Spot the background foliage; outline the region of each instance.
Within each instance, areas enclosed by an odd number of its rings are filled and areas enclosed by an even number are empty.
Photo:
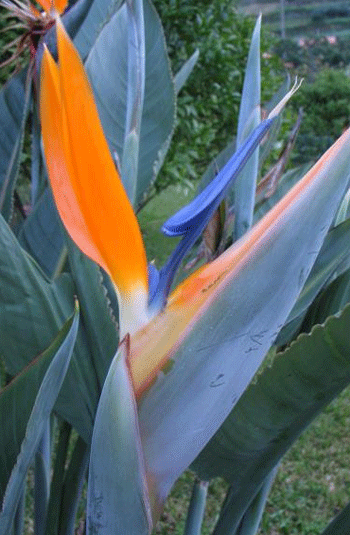
[[[157,182],[158,189],[178,181],[183,182],[201,176],[207,166],[236,134],[238,112],[248,51],[255,20],[238,14],[236,8],[236,3],[229,0],[222,0],[190,2],[186,0],[173,0],[169,2],[162,0],[155,0],[155,4],[163,24],[173,72],[177,72],[181,66],[195,50],[199,48],[199,59],[186,85],[182,90],[177,100],[177,125],[167,159]],[[261,46],[263,54],[262,63],[262,102],[266,102],[277,89],[286,71],[277,55],[265,57],[265,53],[270,49],[274,41],[271,35],[263,32]]]

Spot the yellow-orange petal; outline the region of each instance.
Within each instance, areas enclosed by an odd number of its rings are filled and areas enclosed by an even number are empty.
[[[60,14],[62,14],[65,10],[68,4],[68,0],[37,0],[38,4],[39,3],[46,13],[54,13],[55,11]]]
[[[142,237],[137,220],[115,167],[106,142],[91,89],[81,61],[73,45],[59,20],[57,20],[57,27],[59,66],[58,67],[62,102],[65,114],[66,128],[64,138],[66,157],[73,171],[70,177],[71,184],[95,245],[104,261],[113,280],[122,294],[127,294],[135,287],[147,288],[147,267],[146,256]]]
[[[56,10],[59,14],[62,14],[65,10],[66,9],[68,4],[68,0],[54,0],[54,6]]]
[[[83,251],[87,255],[100,265],[107,271],[107,267],[94,244],[82,214],[70,181],[70,176],[73,172],[69,167],[69,162],[65,154],[63,140],[63,127],[62,123],[63,113],[59,84],[58,67],[45,46],[43,57],[41,75],[40,108],[43,142],[47,168],[55,201],[61,218],[72,239],[76,242]]]
[[[138,223],[117,172],[104,136],[90,86],[80,59],[61,23],[57,17],[57,29],[59,62],[58,67],[46,50],[42,69],[41,114],[45,152],[50,180],[58,209],[66,229],[81,250],[106,270],[114,282],[120,298],[121,322],[125,329],[122,334],[133,331],[143,324],[147,316],[148,283],[146,253]]]

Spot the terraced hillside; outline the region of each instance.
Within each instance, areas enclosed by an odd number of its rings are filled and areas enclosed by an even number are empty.
[[[282,0],[274,2],[262,0],[258,2],[247,0],[239,0],[239,9],[247,14],[256,15],[261,11],[264,17],[264,23],[270,30],[280,34],[281,32],[281,6],[284,5],[285,19],[285,31],[288,38],[329,35],[350,37],[350,2],[335,0],[314,1],[306,0]]]

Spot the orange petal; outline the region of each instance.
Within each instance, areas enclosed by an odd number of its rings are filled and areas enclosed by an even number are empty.
[[[57,10],[57,13],[62,14],[65,10],[68,4],[68,0],[37,0],[38,4],[39,3],[46,13],[52,13]]]
[[[67,149],[74,172],[70,178],[82,212],[95,244],[105,262],[112,277],[121,292],[141,282],[147,288],[147,270],[146,257],[142,238],[138,223],[117,172],[106,142],[90,86],[81,61],[73,45],[59,20],[57,24],[60,85],[67,124]]]
[[[42,63],[40,101],[40,109],[43,141],[47,167],[54,197],[61,218],[71,237],[79,246],[83,252],[107,270],[107,268],[94,244],[85,222],[70,182],[70,176],[73,170],[69,169],[70,161],[66,159],[63,142],[62,107],[59,85],[58,68],[45,46]]]
[[[158,315],[147,325],[131,337],[130,346],[130,365],[136,394],[138,398],[150,384],[187,337],[198,318],[208,309],[218,293],[225,291],[226,284],[231,279],[243,268],[269,239],[278,233],[278,229],[283,224],[283,220],[302,196],[308,194],[308,190],[316,180],[323,167],[330,161],[335,161],[341,148],[349,143],[350,130],[347,130],[302,179],[241,239],[235,243],[213,262],[201,268],[187,279],[171,294],[165,311]]]
[[[65,10],[66,9],[68,4],[68,0],[54,0],[54,6],[56,10],[59,14],[62,14]]]
[[[81,250],[106,270],[114,281],[120,298],[121,320],[127,332],[131,332],[145,322],[148,294],[147,261],[143,242],[138,223],[117,172],[106,142],[90,86],[81,61],[58,17],[56,26],[57,30],[59,63],[57,67],[47,51],[43,65],[41,99],[41,117],[43,128],[44,147],[47,161],[49,175],[57,206],[65,227]]]

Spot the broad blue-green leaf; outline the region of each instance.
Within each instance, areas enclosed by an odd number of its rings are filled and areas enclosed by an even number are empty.
[[[252,131],[258,126],[261,120],[260,103],[260,87],[261,83],[260,68],[260,39],[261,17],[259,15],[253,34],[247,64],[240,107],[237,132],[237,148],[239,148]],[[235,208],[235,218],[234,241],[243,235],[252,225],[255,200],[255,193],[257,180],[259,161],[259,149],[256,149],[237,179],[234,186]]]
[[[306,280],[348,185],[350,177],[350,130],[341,139],[324,157],[322,161],[307,176],[308,186],[303,189],[299,186],[289,194],[288,200],[294,199],[289,206],[284,203],[268,216],[269,224],[265,227],[265,219],[234,245],[230,253],[237,261],[223,288],[211,297],[210,306],[200,313],[187,329],[185,338],[172,350],[169,364],[140,399],[140,427],[146,461],[151,479],[158,482],[158,496],[163,500],[177,477],[194,459],[226,418],[248,385],[287,318]]]
[[[121,174],[125,188],[131,203],[135,206],[136,200],[136,194],[138,171],[141,126],[145,88],[145,28],[144,19],[143,0],[126,0],[126,7],[127,37],[128,40],[127,49],[127,68],[128,66],[127,83],[126,120],[122,162],[121,163]]]
[[[194,53],[190,57],[182,66],[179,70],[174,77],[174,83],[176,94],[178,94],[186,83],[196,64],[199,56],[199,51],[197,48]]]
[[[287,171],[282,178],[279,183],[277,189],[272,196],[264,200],[258,204],[255,210],[254,217],[254,223],[261,219],[293,186],[304,176],[311,166],[310,164],[306,164],[306,165]]]
[[[54,203],[50,189],[46,188],[30,214],[26,219],[22,226],[18,236],[19,242],[25,249],[38,263],[48,277],[53,278],[58,271],[62,264],[64,252],[64,237],[61,222]]]
[[[0,311],[0,350],[9,375],[17,375],[33,358],[47,347],[55,337],[66,319],[72,314],[74,302],[74,288],[69,276],[65,275],[51,284],[34,260],[21,248],[17,240],[2,217],[0,215],[0,286],[1,290]]]
[[[5,221],[0,216],[0,351],[9,375],[16,375],[37,355],[47,347],[72,312],[74,303],[74,296],[77,292],[71,276],[65,273],[53,281],[48,280],[34,260],[21,247]],[[94,329],[99,330],[105,338],[105,344],[102,348],[102,357],[99,344],[86,343],[86,329],[90,329],[90,325],[85,323],[86,310],[82,303],[83,322],[78,334],[78,339],[73,360],[57,402],[56,408],[61,417],[68,420],[88,443],[91,436],[93,419],[106,370],[115,350],[112,344],[109,345],[111,329],[107,328],[109,320],[115,327],[108,313],[107,302],[100,283],[101,279],[97,266],[84,268],[82,259],[80,277],[84,277],[94,309]]]
[[[76,516],[81,496],[86,479],[86,475],[88,467],[90,450],[84,440],[78,437],[70,461],[69,465],[66,471],[63,492],[60,515],[60,533],[66,534],[68,535],[74,533]]]
[[[109,297],[103,283],[103,278],[99,267],[84,255],[71,240],[67,237],[68,258],[72,269],[72,275],[75,285],[76,293],[80,305],[82,322],[84,329],[84,345],[89,348],[91,363],[87,365],[86,372],[90,375],[93,373],[94,380],[99,394],[101,392],[108,369],[117,349],[119,339],[117,323],[109,304]],[[94,397],[94,404],[98,401]],[[95,412],[97,403],[94,407]]]
[[[145,191],[155,178],[155,170],[158,170],[158,155],[163,149],[171,135],[173,129],[175,108],[174,91],[166,50],[162,27],[158,16],[149,0],[144,0],[146,70],[145,89],[140,142],[139,146],[138,179],[135,192],[137,204],[141,201]],[[87,59],[85,66],[93,88],[101,120],[112,154],[116,153],[122,162],[126,119],[126,104],[127,98],[126,91],[128,75],[127,56],[127,25],[126,8],[124,4],[102,30]]]
[[[326,288],[320,294],[309,309],[305,317],[302,325],[304,330],[307,332],[311,329],[314,324],[323,323],[329,315],[332,315],[337,313],[345,307],[350,301],[350,269],[345,272],[336,279]]]
[[[107,23],[111,17],[121,6],[124,0],[93,0],[87,15],[74,37],[74,43],[82,58],[86,58],[103,28]]]
[[[142,449],[139,435],[137,409],[127,362],[127,341],[123,341],[110,367],[102,392],[97,411],[92,438],[87,499],[87,534],[109,535],[113,534],[146,535],[150,533],[152,527],[152,523]]]
[[[60,422],[54,420],[55,428],[54,426],[55,446],[55,456],[52,465],[52,473],[50,485],[50,490],[49,501],[46,513],[46,524],[47,526],[46,535],[58,535],[59,531],[60,518],[62,499],[63,487],[65,476],[65,468],[68,461],[67,457],[72,428],[71,425],[64,421]]]
[[[283,345],[289,341],[294,330],[292,326],[294,325],[298,326],[305,315],[309,306],[313,303],[318,293],[334,279],[350,268],[350,218],[329,231],[327,235],[314,265],[300,295],[288,317],[288,318],[276,341],[277,345]],[[330,314],[336,313],[339,309],[330,311]]]
[[[37,445],[34,460],[34,529],[36,535],[45,535],[46,520],[48,503],[50,492],[51,466],[51,419],[53,418],[48,417],[46,423],[42,426],[43,428],[40,439]]]
[[[346,219],[350,217],[350,189],[349,189],[344,198],[342,203],[340,207],[335,221],[335,225],[336,225],[342,222]]]
[[[350,501],[344,508],[333,520],[322,533],[322,535],[345,535],[350,532]]]
[[[83,59],[86,57],[95,41],[102,28],[106,23],[114,12],[119,8],[123,0],[93,0],[79,0],[62,16],[62,20],[65,27],[70,36],[74,41],[75,45]],[[48,31],[43,40],[39,45],[36,57],[36,70],[37,76],[40,71],[43,49],[43,42],[47,45],[52,55],[57,57],[57,50],[56,33],[55,26]]]
[[[33,107],[31,131],[32,135],[31,146],[31,203],[33,207],[44,192],[47,184],[47,177],[45,169],[45,165],[43,155],[41,148],[41,132],[38,108],[35,102],[33,103]]]
[[[0,210],[7,221],[10,218],[12,210],[12,198],[18,173],[23,142],[24,130],[27,117],[31,91],[31,82],[26,83],[27,75],[27,70],[25,69],[10,79],[0,91],[0,122],[1,126],[0,141]]]
[[[58,340],[54,342],[40,360],[50,362],[39,389],[27,424],[25,434],[17,460],[7,485],[0,515],[0,532],[5,534],[9,532],[19,500],[27,471],[31,463],[61,387],[69,365],[78,329],[79,311],[77,307],[73,318],[69,320],[59,335]],[[27,370],[3,392],[0,398],[4,409],[0,414],[5,414],[12,424],[23,418],[23,414],[18,414],[16,407],[18,402],[17,397],[23,402],[20,411],[27,412],[25,401],[29,402],[30,397],[25,399],[24,392],[28,389],[36,393],[37,382],[38,378],[31,369]]]
[[[347,306],[340,315],[328,318],[324,325],[316,325],[310,334],[303,334],[285,351],[276,355],[271,363],[265,366],[249,386],[222,426],[196,460],[193,467],[202,478],[210,478],[220,475],[232,484],[230,507],[223,508],[220,524],[224,518],[233,528],[238,526],[247,508],[266,477],[301,433],[324,407],[350,383],[350,342],[348,333],[350,317],[350,306]],[[224,533],[218,529],[216,535]]]

